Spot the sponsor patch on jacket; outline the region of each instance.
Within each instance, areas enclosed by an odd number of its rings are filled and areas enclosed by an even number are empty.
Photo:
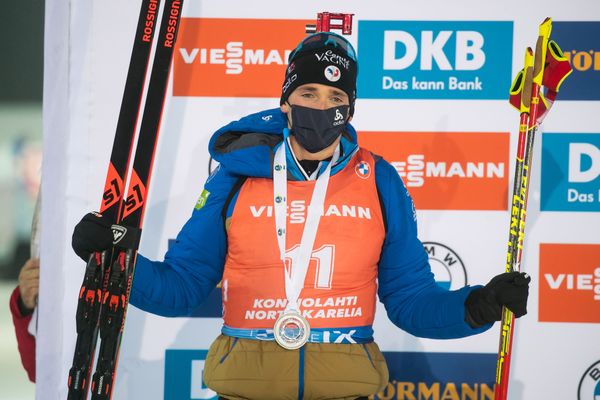
[[[210,192],[205,189],[204,189],[201,194],[194,208],[195,210],[199,210],[205,205],[210,194]]]

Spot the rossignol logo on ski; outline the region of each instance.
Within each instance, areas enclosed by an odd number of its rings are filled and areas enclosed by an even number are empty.
[[[142,40],[145,42],[151,42],[155,27],[156,15],[157,10],[158,6],[158,0],[150,0],[149,2],[147,11],[145,19],[145,25],[143,29],[143,33]]]
[[[513,22],[509,21],[366,21],[359,21],[358,46],[361,50],[361,73],[358,78],[358,90],[363,98],[449,99],[506,99],[506,88],[510,85],[512,62],[512,42]]]
[[[359,132],[359,141],[363,146],[380,155],[394,167],[410,192],[418,209],[494,210],[506,210],[508,206],[507,196],[508,182],[509,133],[491,132],[482,133],[470,132]]]
[[[255,19],[182,18],[180,37],[175,47],[173,86],[174,96],[189,96],[274,97],[281,93],[281,82],[272,76],[284,76],[288,57],[297,44],[304,36],[304,26],[311,21],[298,20]]]
[[[117,244],[124,238],[127,233],[127,228],[123,227],[124,226],[114,224],[111,228],[113,235],[113,244],[115,245]]]
[[[177,30],[179,20],[179,16],[181,5],[181,1],[176,0],[171,3],[171,7],[169,11],[169,18],[166,33],[165,39],[163,43],[165,47],[172,48],[174,43],[176,30]]]

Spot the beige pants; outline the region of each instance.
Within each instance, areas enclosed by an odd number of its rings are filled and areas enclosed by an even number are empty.
[[[299,390],[299,380],[303,378],[303,400],[310,400],[348,400],[363,396],[368,396],[382,390],[388,382],[388,370],[383,356],[376,343],[362,344],[327,344],[307,343],[302,350],[285,350],[273,341],[265,341],[241,339],[220,335],[212,344],[206,359],[203,379],[206,385],[220,395],[232,400],[294,400],[298,398]]]

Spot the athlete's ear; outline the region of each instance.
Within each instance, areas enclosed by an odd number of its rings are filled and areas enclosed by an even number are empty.
[[[280,109],[283,113],[288,114],[289,110],[290,112],[290,107],[288,103],[286,102],[282,104],[281,103]]]

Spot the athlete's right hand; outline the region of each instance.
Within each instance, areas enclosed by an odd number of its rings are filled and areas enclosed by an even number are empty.
[[[109,249],[113,243],[113,234],[111,228],[112,224],[109,222],[99,213],[92,212],[85,215],[75,227],[72,238],[72,247],[76,254],[87,263],[91,254],[95,252],[100,252]]]

